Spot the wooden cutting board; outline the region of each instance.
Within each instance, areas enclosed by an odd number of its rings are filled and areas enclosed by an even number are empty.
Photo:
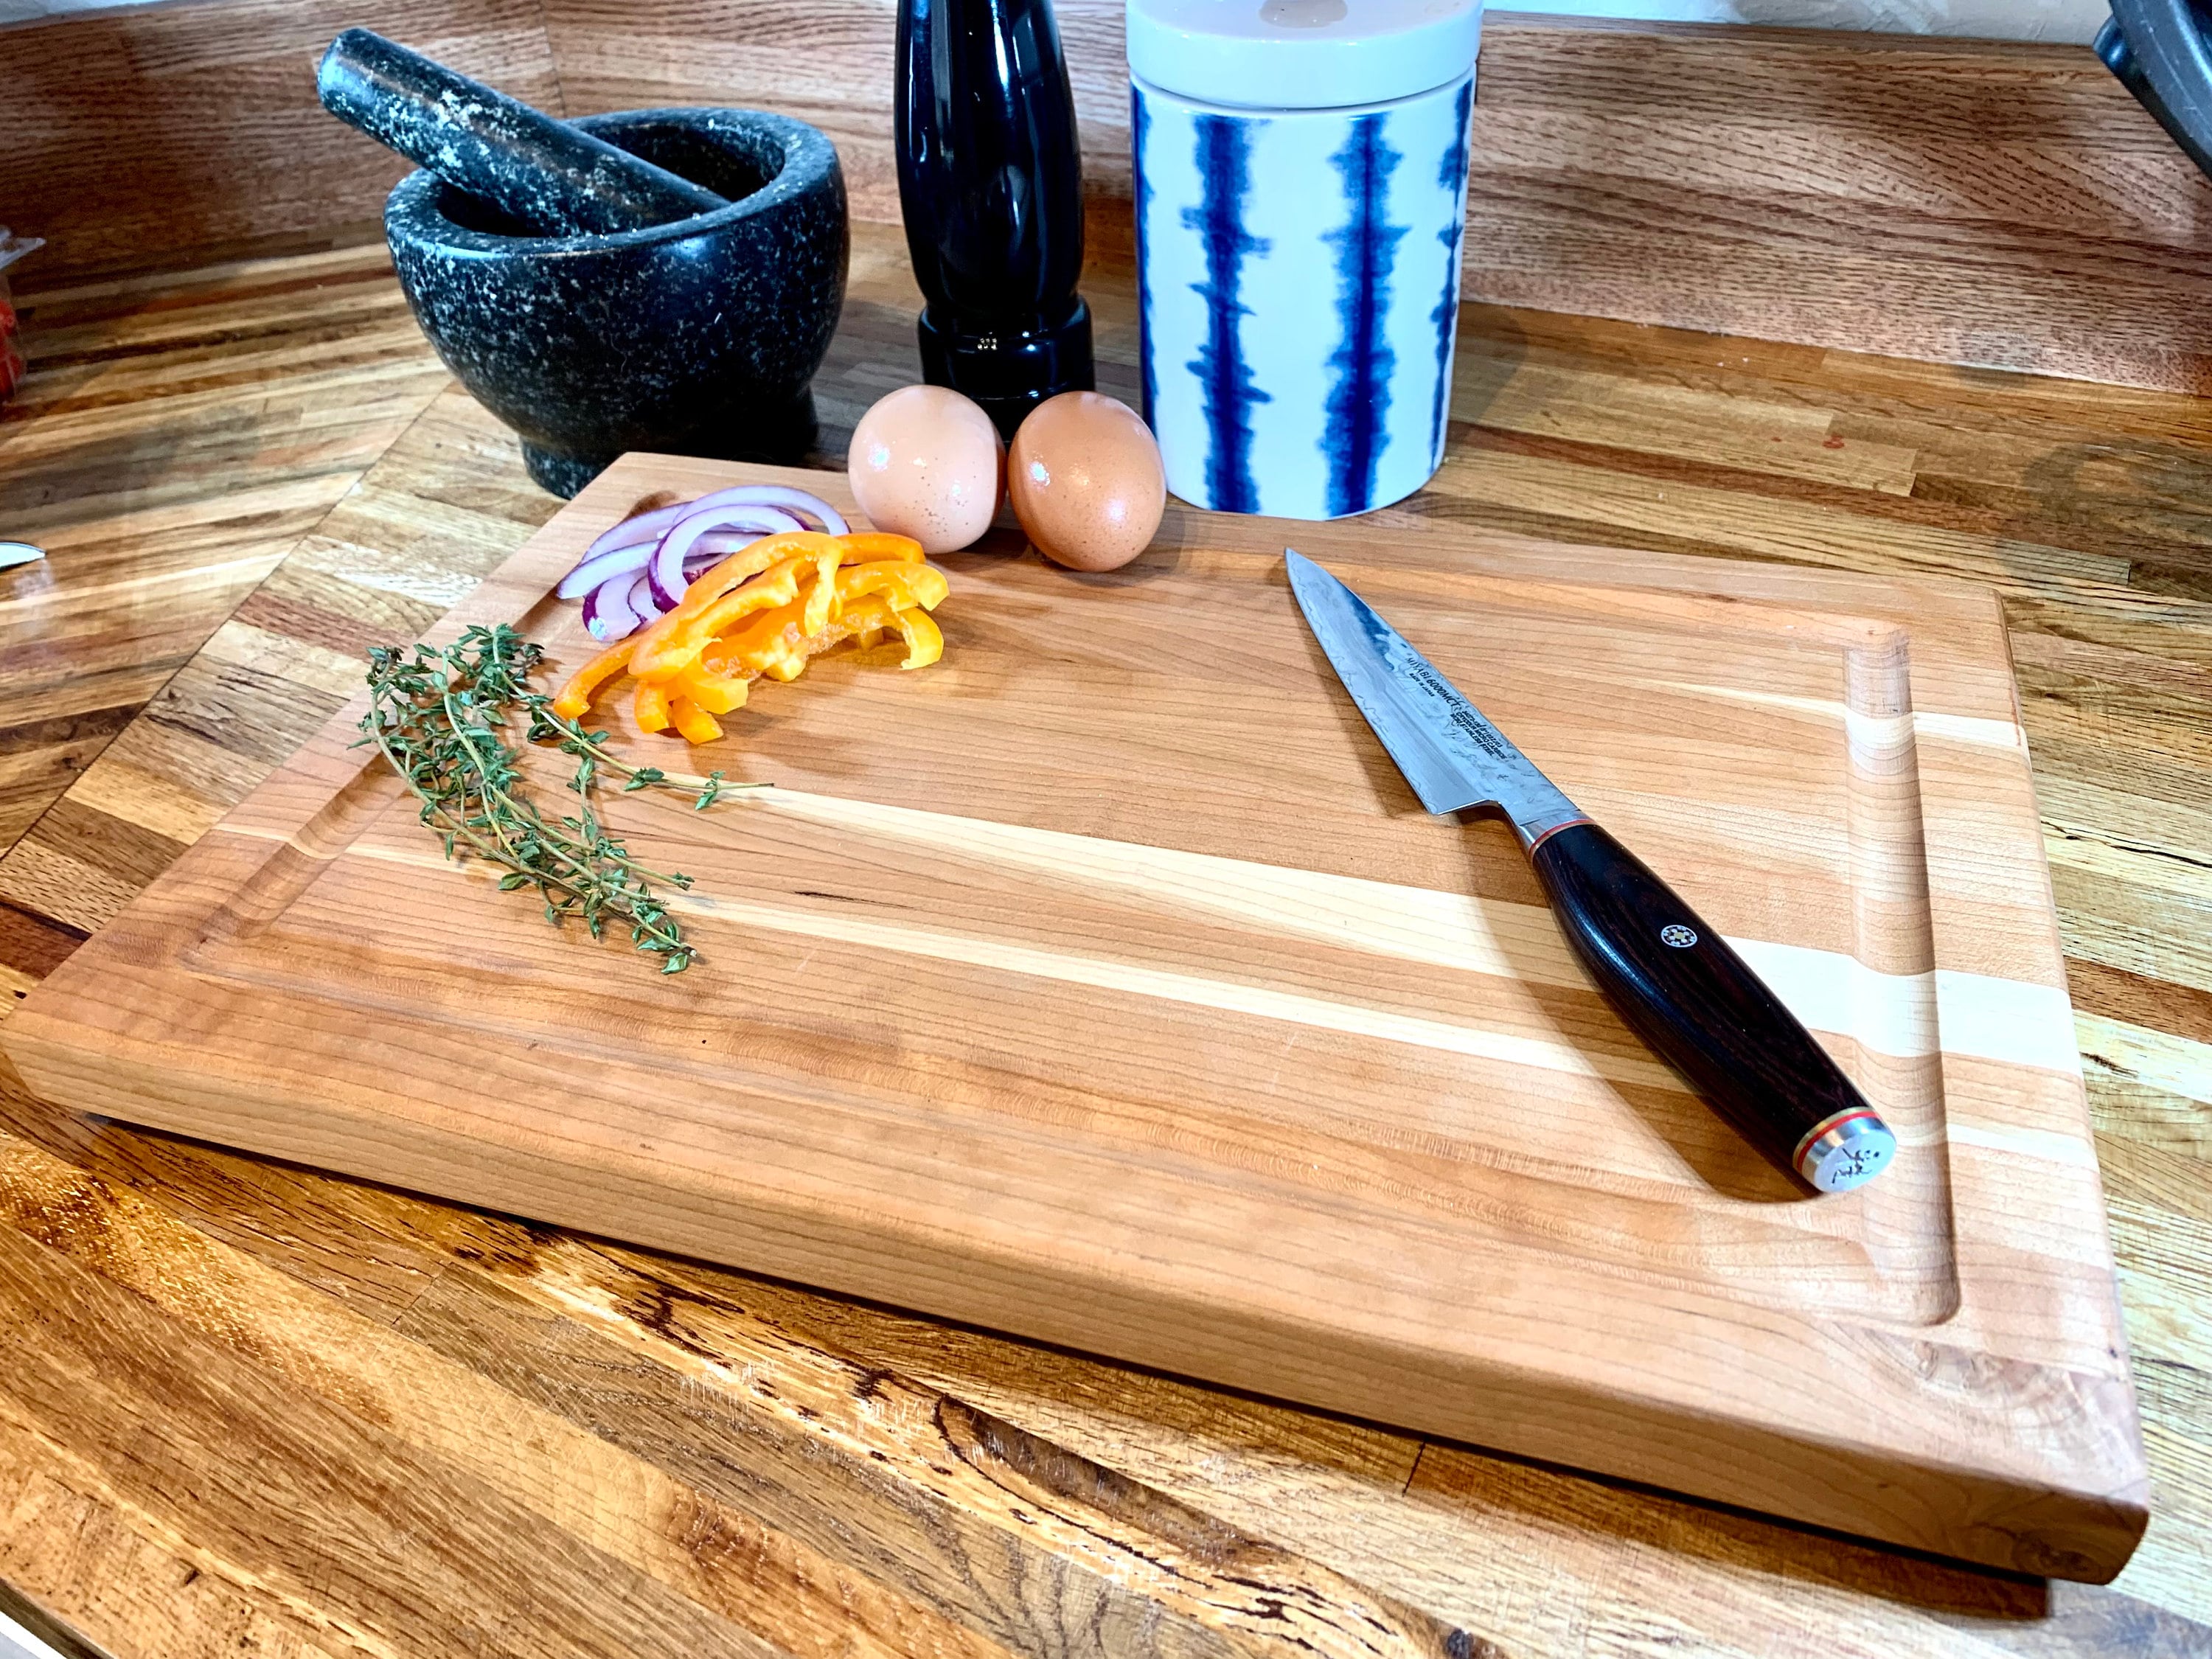
[[[1153,552],[1124,572],[1083,578],[1005,551],[951,556],[944,662],[919,674],[844,655],[759,693],[713,752],[635,733],[618,700],[601,717],[641,753],[779,785],[701,813],[657,796],[617,796],[608,812],[646,862],[698,878],[682,916],[703,958],[677,978],[617,943],[549,929],[535,902],[450,864],[344,713],[30,997],[4,1040],[33,1085],[64,1104],[1346,1412],[2029,1573],[2106,1580],[2144,1528],[2147,1480],[2037,814],[1996,601],[1980,589],[1525,542],[1396,514],[1322,526],[1218,517],[1172,507]],[[1858,1193],[1811,1200],[1756,1157],[1628,1032],[1580,974],[1508,830],[1424,815],[1309,638],[1282,575],[1286,539],[1355,585],[1557,779],[1723,930],[1826,1042],[1901,1136],[1898,1163]],[[774,477],[848,501],[842,477],[635,455],[594,483],[441,626],[513,619],[566,668],[590,649],[574,609],[545,595],[592,537],[647,494]]]

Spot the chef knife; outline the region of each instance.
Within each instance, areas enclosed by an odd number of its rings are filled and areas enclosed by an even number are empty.
[[[1638,858],[1580,810],[1421,654],[1347,586],[1314,562],[1285,549],[1289,582],[1310,628],[1355,703],[1428,811],[1440,815],[1494,805],[1511,821],[1583,965],[1644,1039],[1685,1075],[1747,1141],[1819,1190],[1832,1194],[1863,1184],[1893,1159],[1895,1137],[1818,1042],[1716,931]]]

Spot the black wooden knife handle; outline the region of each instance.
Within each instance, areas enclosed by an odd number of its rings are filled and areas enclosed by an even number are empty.
[[[1894,1137],[1825,1050],[1726,942],[1657,876],[1602,828],[1583,821],[1539,838],[1530,855],[1577,955],[1632,1027],[1686,1078],[1743,1137],[1779,1166],[1825,1191],[1843,1190],[1868,1180],[1894,1156]]]

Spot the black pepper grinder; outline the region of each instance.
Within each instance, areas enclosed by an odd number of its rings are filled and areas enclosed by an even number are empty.
[[[1085,245],[1081,172],[1072,90],[1049,0],[900,0],[895,101],[898,175],[905,228],[915,275],[927,302],[918,323],[924,379],[975,399],[1009,439],[1030,408],[1060,392],[1094,387],[1091,314],[1077,290]]]

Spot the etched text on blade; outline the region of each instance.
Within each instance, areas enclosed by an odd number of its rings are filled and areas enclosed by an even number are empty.
[[[1458,733],[1473,742],[1488,761],[1501,767],[1535,769],[1437,670],[1370,610],[1366,614],[1381,631],[1376,637],[1386,668],[1400,684],[1418,687],[1437,701]],[[1473,756],[1463,757],[1479,768],[1482,762]]]
[[[1435,707],[1407,710],[1452,757],[1456,767],[1480,793],[1462,805],[1497,804],[1512,820],[1525,842],[1531,843],[1547,830],[1582,818],[1580,810],[1442,674],[1361,600],[1346,590],[1355,607],[1363,613],[1395,692],[1394,701],[1404,706],[1414,690],[1425,695]],[[1440,711],[1446,724],[1439,727],[1436,718]]]

